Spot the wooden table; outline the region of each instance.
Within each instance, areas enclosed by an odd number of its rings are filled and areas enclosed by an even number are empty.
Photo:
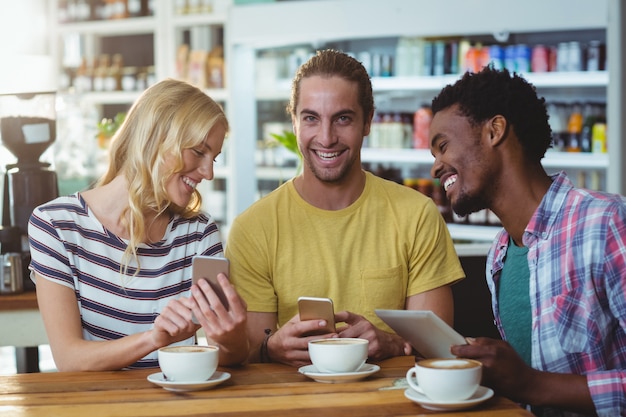
[[[331,384],[316,382],[298,373],[296,368],[275,364],[254,364],[239,368],[219,368],[232,374],[231,379],[209,390],[181,393],[167,391],[147,381],[147,376],[159,369],[107,372],[60,372],[12,375],[0,379],[0,416],[23,417],[48,417],[53,416],[76,417],[100,417],[105,416],[128,417],[200,416],[213,415],[236,417],[243,416],[266,417],[273,416],[315,417],[356,416],[412,416],[432,414],[443,416],[480,416],[491,417],[532,416],[508,399],[495,397],[473,409],[451,412],[438,412],[426,410],[404,397],[404,374],[413,363],[413,357],[399,357],[380,362],[382,370],[366,379],[355,382]]]
[[[49,344],[38,306],[35,291],[27,291],[19,294],[6,294],[0,295],[0,346],[16,346],[17,372],[37,372],[39,368],[38,346]]]

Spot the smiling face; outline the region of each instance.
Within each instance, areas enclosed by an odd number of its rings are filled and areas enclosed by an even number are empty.
[[[182,169],[171,175],[166,184],[166,190],[169,198],[172,203],[180,207],[185,207],[189,202],[194,191],[197,186],[203,179],[212,180],[214,173],[213,168],[215,159],[221,152],[222,147],[226,132],[225,128],[221,123],[215,124],[206,137],[204,141],[197,146],[192,148],[183,149],[181,153],[183,165]],[[166,159],[164,164],[166,169],[171,168],[176,162],[174,157],[170,157]]]
[[[435,178],[439,178],[454,211],[461,216],[490,207],[490,193],[496,188],[497,180],[496,173],[497,165],[491,156],[491,149],[488,145],[490,132],[484,123],[474,127],[470,124],[469,120],[457,111],[458,106],[454,105],[438,112],[434,115],[430,128],[431,153],[436,158],[430,173]]]
[[[300,95],[292,121],[304,162],[304,176],[310,173],[321,182],[340,182],[350,176],[361,172],[360,152],[364,136],[369,135],[370,119],[365,119],[362,108],[359,104],[357,84],[336,76],[327,77],[311,76],[301,80]]]

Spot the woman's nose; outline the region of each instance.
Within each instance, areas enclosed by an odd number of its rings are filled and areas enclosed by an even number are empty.
[[[208,180],[212,180],[214,176],[213,161],[211,158],[205,158],[205,159],[200,165],[198,170],[204,179]]]

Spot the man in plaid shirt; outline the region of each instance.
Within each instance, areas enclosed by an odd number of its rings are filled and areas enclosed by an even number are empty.
[[[451,347],[454,355],[479,359],[484,365],[484,384],[493,387],[495,391],[530,407],[539,416],[626,415],[626,197],[574,187],[564,172],[549,176],[540,163],[551,143],[551,133],[544,99],[537,96],[535,88],[519,75],[488,67],[477,73],[468,73],[453,85],[445,87],[432,103],[433,117],[430,131],[431,149],[435,159],[431,174],[442,182],[456,214],[463,215],[487,208],[499,217],[504,227],[497,237],[488,255],[486,271],[496,323],[504,340],[468,338],[468,345]]]

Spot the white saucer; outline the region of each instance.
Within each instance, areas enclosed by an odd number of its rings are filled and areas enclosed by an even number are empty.
[[[311,365],[300,367],[298,371],[304,375],[318,382],[329,383],[335,383],[355,381],[365,378],[379,371],[380,367],[377,365],[365,363],[356,372],[338,373],[327,373],[319,372],[315,366]]]
[[[473,407],[491,398],[494,394],[493,390],[486,387],[480,386],[472,397],[465,400],[448,402],[444,401],[434,401],[410,388],[405,390],[405,397],[425,408],[431,410],[438,411],[463,409]]]
[[[216,371],[211,378],[205,381],[198,382],[168,381],[164,378],[162,373],[160,372],[149,375],[147,378],[150,382],[160,386],[169,391],[178,392],[195,391],[208,389],[217,385],[218,385],[227,380],[232,376],[229,373],[225,372]]]

